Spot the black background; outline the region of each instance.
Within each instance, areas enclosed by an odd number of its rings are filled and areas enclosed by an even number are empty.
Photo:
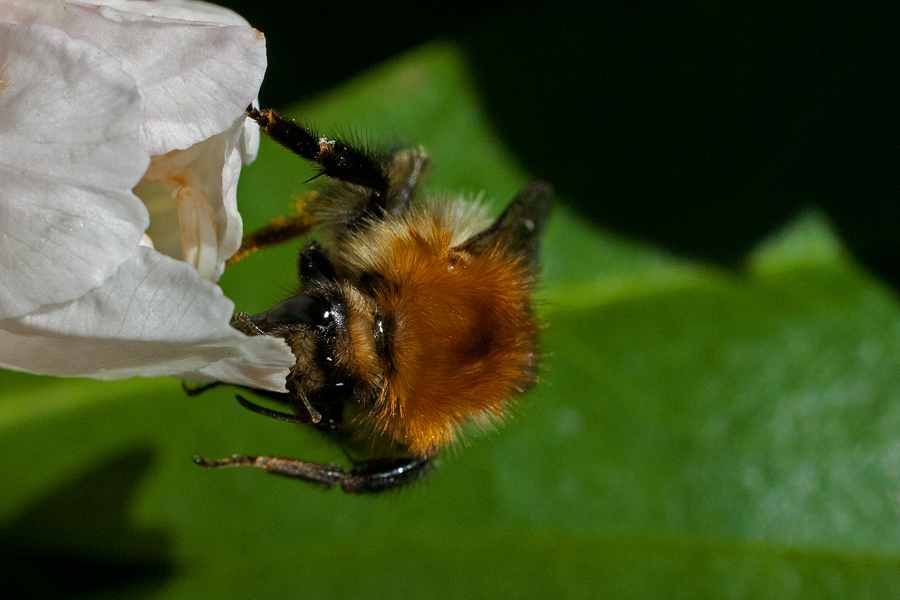
[[[581,2],[410,4],[277,3],[253,1],[227,2],[267,36],[270,67],[260,95],[263,104],[279,107],[311,96],[405,50],[439,37],[456,42],[465,50],[490,117],[506,143],[533,176],[551,180],[567,203],[601,226],[693,258],[734,266],[761,238],[782,227],[807,207],[824,210],[854,255],[895,286],[900,285],[900,240],[898,86],[897,15],[893,9],[822,3],[755,2],[751,4],[700,2],[675,4],[605,3],[593,7]]]

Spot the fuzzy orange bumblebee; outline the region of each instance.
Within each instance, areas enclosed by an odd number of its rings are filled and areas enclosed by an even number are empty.
[[[338,140],[328,140],[272,111],[247,111],[272,138],[304,158],[318,163],[330,182],[303,205],[307,213],[293,220],[296,236],[313,231],[324,241],[310,243],[299,253],[299,292],[262,314],[235,316],[235,326],[249,335],[272,335],[285,339],[297,359],[286,382],[288,394],[256,393],[288,405],[293,413],[270,410],[238,397],[242,405],[260,414],[297,423],[309,423],[345,447],[354,459],[352,468],[281,458],[236,455],[222,460],[196,459],[204,467],[253,465],[276,474],[343,488],[348,493],[376,493],[410,483],[429,471],[438,450],[454,442],[466,428],[488,426],[502,419],[515,398],[534,383],[537,364],[536,338],[539,329],[530,299],[536,283],[538,242],[552,204],[552,189],[544,182],[531,182],[495,221],[486,220],[479,205],[459,199],[414,201],[415,191],[428,162],[424,151],[406,149],[383,155],[364,152]],[[285,240],[285,221],[245,238],[241,253]]]

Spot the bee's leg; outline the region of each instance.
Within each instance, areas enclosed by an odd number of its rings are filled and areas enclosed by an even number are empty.
[[[195,386],[191,386],[185,381],[180,382],[184,391],[190,398],[225,384],[220,381],[216,381],[204,384],[200,384]]]
[[[334,267],[323,250],[322,250],[318,242],[314,241],[304,247],[300,252],[298,256],[298,274],[301,282],[305,282],[318,279],[331,281],[336,280],[336,273]]]
[[[397,216],[402,213],[413,198],[417,187],[428,168],[430,160],[423,147],[415,149],[405,149],[397,151],[392,155],[390,163],[390,175],[394,185],[391,194],[386,203],[386,210],[393,215]]]
[[[249,466],[264,469],[273,474],[309,482],[324,484],[329,487],[340,486],[345,493],[361,494],[382,492],[409,484],[420,478],[432,468],[431,457],[410,458],[370,461],[358,463],[347,473],[341,466],[274,457],[259,457],[244,455],[233,455],[227,459],[211,460],[196,456],[194,462],[202,467],[215,468],[234,466]]]
[[[316,163],[320,166],[320,174],[348,183],[358,185],[371,190],[370,204],[386,210],[389,179],[383,160],[351,146],[341,141],[321,137],[312,129],[302,126],[270,109],[257,110],[251,106],[247,110],[248,117],[256,121],[264,132],[272,139],[303,158]]]
[[[236,395],[239,404],[254,413],[278,420],[299,424],[315,424],[322,420],[322,414],[313,407],[305,396],[299,396],[303,409],[296,408],[301,414],[297,415],[269,409],[251,402],[240,395]],[[242,388],[262,397],[289,405],[293,408],[298,404],[292,399],[296,398],[290,394],[240,386],[219,381],[209,383],[191,387],[186,382],[182,382],[182,386],[187,396],[195,396],[217,387],[224,385]]]
[[[253,322],[250,315],[246,312],[242,312],[233,316],[230,322],[230,325],[248,336],[267,335],[260,327]]]
[[[300,461],[275,457],[240,455],[233,455],[228,458],[216,460],[207,459],[200,456],[194,457],[194,461],[197,465],[209,468],[216,468],[236,466],[249,466],[265,469],[271,473],[310,482],[323,484],[330,487],[340,484],[345,474],[340,466]]]
[[[274,219],[266,226],[250,234],[244,235],[240,249],[226,261],[226,265],[234,264],[248,255],[262,248],[278,245],[309,233],[313,229],[315,222],[311,215],[304,208],[306,203],[314,198],[316,194],[313,192],[297,199],[298,215],[285,216]]]
[[[394,459],[385,459],[356,462],[349,473],[345,474],[341,482],[342,490],[346,493],[375,493],[401,487],[414,482],[431,471],[434,466],[433,461],[434,455],[429,456],[413,457]]]
[[[299,399],[302,403],[305,414],[292,414],[279,411],[271,410],[251,402],[239,395],[235,397],[243,407],[257,414],[278,420],[297,424],[318,423],[323,419],[321,413],[312,406],[305,395],[300,395]],[[294,403],[291,400],[293,396],[276,392],[268,392],[272,395],[265,395],[263,390],[254,390],[257,394],[272,398],[281,402],[285,402],[294,407]],[[288,399],[283,398],[287,396]]]

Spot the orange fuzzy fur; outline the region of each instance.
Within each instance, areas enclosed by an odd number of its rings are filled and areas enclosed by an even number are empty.
[[[484,425],[503,416],[509,399],[533,383],[536,360],[534,342],[538,327],[533,318],[530,302],[533,279],[526,260],[495,247],[477,256],[454,249],[454,243],[467,236],[474,210],[462,215],[430,210],[414,211],[400,222],[386,224],[365,251],[361,262],[381,276],[382,283],[374,289],[377,302],[391,323],[391,368],[385,372],[385,385],[366,427],[357,432],[363,439],[374,433],[391,437],[393,443],[420,455],[430,454],[455,440],[460,427],[470,422]]]

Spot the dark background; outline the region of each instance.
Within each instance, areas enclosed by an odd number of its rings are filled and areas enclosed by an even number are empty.
[[[253,0],[227,2],[267,36],[270,67],[260,95],[263,104],[279,107],[312,96],[403,51],[439,37],[456,42],[465,50],[484,102],[497,131],[533,176],[551,179],[565,201],[599,225],[693,258],[734,266],[754,244],[809,207],[823,209],[855,256],[895,286],[900,285],[900,242],[898,86],[897,20],[895,10],[829,3],[683,3],[677,6],[606,3],[592,7],[582,2],[458,2],[448,5],[375,5],[327,3],[274,3]]]
[[[448,5],[356,5],[352,10],[335,3],[290,3],[276,10],[271,2],[228,2],[267,36],[270,68],[260,96],[264,104],[280,107],[322,91],[409,48],[442,36],[463,46],[492,121],[508,146],[534,176],[550,179],[567,202],[599,225],[688,256],[733,266],[754,244],[808,207],[824,210],[856,257],[895,286],[900,285],[900,240],[898,86],[897,21],[894,10],[830,3],[688,3],[649,7],[638,3],[524,2],[459,2]]]

